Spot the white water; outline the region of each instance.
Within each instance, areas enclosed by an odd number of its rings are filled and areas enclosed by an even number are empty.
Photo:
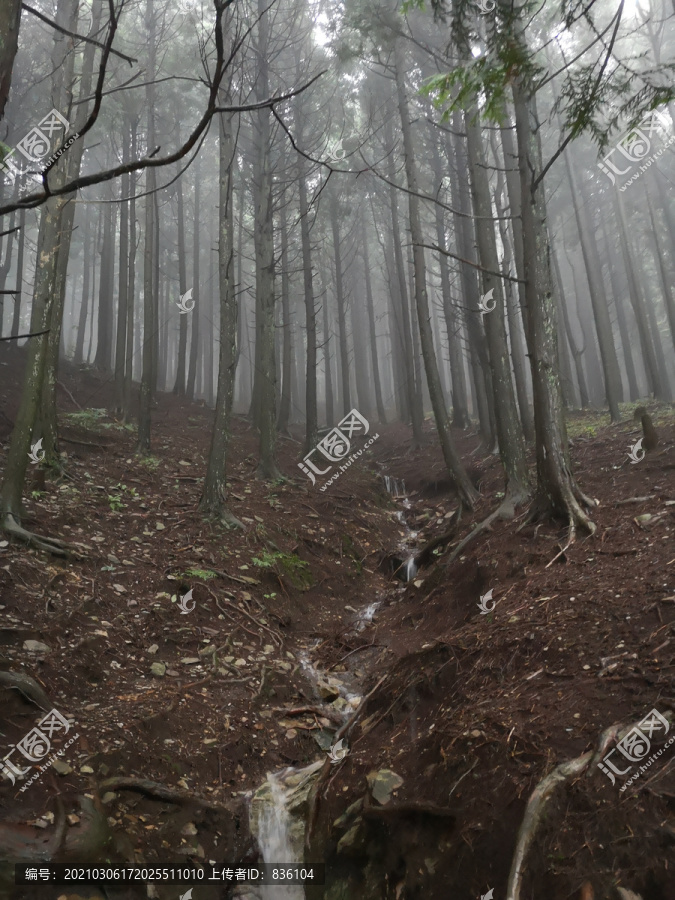
[[[405,581],[408,582],[414,578],[418,571],[418,567],[415,561],[415,558],[411,556],[404,563],[404,571]]]
[[[294,854],[290,840],[290,818],[287,806],[286,789],[278,776],[268,772],[268,779],[272,802],[265,803],[258,817],[258,842],[262,857],[264,862],[288,866],[299,861],[294,859]],[[291,885],[277,886],[267,885],[261,887],[261,897],[265,900],[305,900],[304,888],[299,885]]]

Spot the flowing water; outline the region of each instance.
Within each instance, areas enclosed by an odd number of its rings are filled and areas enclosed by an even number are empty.
[[[324,763],[325,755],[304,769],[288,768],[276,773],[268,773],[267,780],[254,794],[250,804],[250,823],[252,833],[256,836],[263,862],[285,865],[303,863],[305,825],[309,794],[315,778]],[[299,661],[306,675],[314,686],[317,695],[321,697],[321,688],[328,685],[341,696],[331,704],[347,720],[362,701],[348,673],[341,672],[338,678],[320,670],[311,662],[308,651],[298,653]],[[242,900],[305,900],[304,887],[299,886],[260,886],[240,895]],[[409,534],[400,549],[407,554],[400,567],[406,581],[412,580],[419,571],[411,548],[418,534],[408,528],[404,512],[399,510],[396,517]],[[405,482],[383,475],[384,485],[393,498],[402,500],[405,510],[412,506],[405,493]],[[378,600],[369,604],[360,611],[352,610],[356,613],[355,628],[360,632],[371,622],[382,601]]]
[[[291,817],[289,809],[288,796],[290,789],[282,780],[284,773],[274,774],[268,773],[267,784],[269,788],[268,798],[260,804],[261,808],[257,818],[257,840],[264,863],[276,863],[282,866],[301,861],[298,857],[298,849],[291,846]],[[304,888],[299,885],[274,886],[268,885],[260,887],[261,900],[305,900]]]

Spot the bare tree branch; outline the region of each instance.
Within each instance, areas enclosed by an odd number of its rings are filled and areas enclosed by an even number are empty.
[[[36,9],[30,6],[26,2],[21,3],[22,8],[50,26],[54,29],[68,36],[93,44],[102,49],[106,49],[104,44],[92,38],[70,31],[53,21]],[[110,52],[132,64],[138,62],[138,60],[111,48]]]

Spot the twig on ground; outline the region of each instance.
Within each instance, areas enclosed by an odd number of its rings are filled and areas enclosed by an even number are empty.
[[[152,798],[180,805],[194,804],[202,807],[232,814],[231,809],[224,804],[206,800],[189,791],[170,788],[165,785],[148,780],[134,777],[118,776],[109,778],[99,783],[98,788],[99,792],[122,790],[127,790],[141,793]]]

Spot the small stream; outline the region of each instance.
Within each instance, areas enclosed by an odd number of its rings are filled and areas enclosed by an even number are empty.
[[[267,863],[287,864],[303,862],[305,827],[308,799],[315,778],[325,761],[325,754],[318,760],[301,769],[290,767],[275,773],[268,773],[266,781],[255,791],[250,802],[249,814],[251,832],[256,836],[262,860]],[[326,703],[339,712],[346,721],[360,704],[362,698],[353,675],[348,672],[340,672],[340,677],[317,668],[310,659],[310,652],[321,642],[317,641],[314,646],[298,654],[298,659],[307,678],[312,684],[319,703]],[[411,581],[418,572],[413,549],[418,533],[408,528],[404,511],[412,508],[405,491],[405,481],[382,475],[386,490],[395,500],[401,500],[404,510],[397,511],[397,518],[408,533],[406,539],[399,545],[400,563],[395,574],[403,581]],[[242,900],[306,900],[303,886],[266,886],[245,888],[236,894]],[[372,620],[383,600],[376,600],[360,610],[346,607],[356,615],[353,626],[357,631],[363,631]],[[331,701],[325,696],[327,688],[339,695]]]

